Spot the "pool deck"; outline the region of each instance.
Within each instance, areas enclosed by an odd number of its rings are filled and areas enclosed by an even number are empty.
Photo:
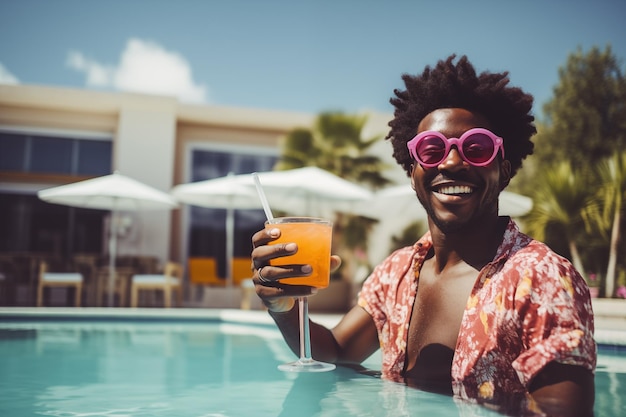
[[[622,299],[599,299],[592,299],[595,319],[595,337],[598,344],[626,346],[626,300]]]
[[[160,319],[191,320],[204,321],[209,320],[250,324],[273,325],[273,321],[265,311],[257,310],[194,308],[177,308],[171,309],[151,308],[76,308],[44,307],[40,308],[30,307],[0,307],[0,319],[18,317],[24,319],[41,317],[43,313],[49,318],[60,318],[78,315],[84,319],[102,320],[107,319],[143,319],[156,320]],[[593,304],[595,319],[595,337],[598,344],[622,346],[626,346],[626,300],[618,299],[593,299]],[[310,318],[319,323],[331,327],[339,321],[342,315],[336,314],[312,313]]]

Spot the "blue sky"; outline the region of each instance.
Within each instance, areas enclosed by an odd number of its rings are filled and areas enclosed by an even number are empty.
[[[626,0],[524,0],[442,0],[386,1],[354,0],[265,1],[157,0],[0,0],[0,82],[45,85],[112,91],[135,91],[175,95],[185,102],[309,112],[332,110],[355,112],[362,110],[392,111],[389,100],[394,88],[402,88],[401,73],[416,73],[453,53],[466,54],[479,70],[510,71],[512,83],[535,95],[537,115],[558,80],[558,69],[576,49],[611,44],[614,54],[624,62],[626,58]]]

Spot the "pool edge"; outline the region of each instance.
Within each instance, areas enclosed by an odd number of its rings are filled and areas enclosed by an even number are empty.
[[[250,310],[206,308],[179,308],[173,309],[151,308],[117,308],[71,307],[0,307],[0,320],[27,320],[31,319],[62,320],[129,320],[144,320],[191,321],[212,321],[275,326],[271,317],[263,310]],[[612,326],[608,328],[596,328],[594,337],[599,346],[615,346],[626,347],[626,329],[617,329]],[[332,327],[337,324],[342,315],[334,314],[318,314],[310,314],[312,320],[328,327]]]

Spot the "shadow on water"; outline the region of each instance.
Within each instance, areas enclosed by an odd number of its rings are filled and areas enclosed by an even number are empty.
[[[340,366],[335,371],[323,373],[299,373],[294,376],[292,384],[284,399],[279,417],[298,416],[371,416],[387,415],[400,416],[497,416],[498,414],[474,404],[459,404],[449,396],[427,392],[408,387],[404,384],[380,380],[380,372],[360,367],[344,367]]]
[[[288,392],[282,405],[282,410],[278,417],[289,417],[302,415],[303,410],[307,410],[308,415],[315,415],[321,413],[322,409],[321,402],[327,397],[336,390],[336,384],[340,376],[340,372],[336,372],[308,373],[304,372],[296,374],[293,384]]]

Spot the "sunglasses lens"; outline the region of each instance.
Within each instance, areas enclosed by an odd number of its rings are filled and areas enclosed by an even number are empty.
[[[463,142],[463,153],[469,162],[481,164],[489,160],[494,153],[494,142],[488,135],[481,133],[476,133],[466,138]]]
[[[444,159],[446,147],[444,141],[440,138],[436,136],[428,136],[421,140],[417,146],[416,153],[422,163],[429,164],[436,164],[440,162]]]

